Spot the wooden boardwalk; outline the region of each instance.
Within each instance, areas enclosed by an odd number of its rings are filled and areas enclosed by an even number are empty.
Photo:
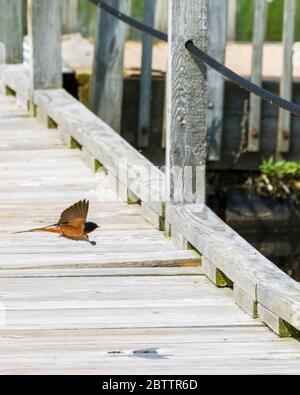
[[[300,373],[300,342],[294,339],[280,339],[259,321],[251,318],[234,303],[232,290],[216,288],[202,273],[198,254],[190,250],[179,250],[141,216],[140,206],[119,202],[102,202],[101,197],[111,194],[105,173],[94,174],[84,163],[80,151],[69,149],[62,144],[57,130],[47,129],[16,105],[14,97],[0,95],[0,234],[0,374],[54,373],[127,374],[188,374],[236,373],[283,374]],[[15,231],[55,222],[61,210],[82,197],[91,200],[90,218],[102,226],[93,236],[97,246],[62,239],[50,234],[33,234],[11,235]]]

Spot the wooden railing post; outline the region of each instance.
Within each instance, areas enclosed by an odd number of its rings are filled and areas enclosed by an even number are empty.
[[[4,43],[6,51],[6,63],[11,64],[22,63],[23,59],[22,47],[23,35],[23,22],[22,13],[23,9],[22,4],[22,0],[0,0],[0,43]]]
[[[169,55],[168,78],[168,111],[166,153],[167,190],[171,202],[183,203],[204,203],[205,197],[206,138],[207,128],[207,84],[206,67],[195,61],[185,47],[187,41],[192,40],[196,46],[207,52],[208,0],[170,0],[169,7]]]
[[[98,116],[116,131],[120,133],[121,127],[122,104],[123,90],[123,80],[124,76],[123,72],[124,64],[124,49],[128,26],[114,17],[99,9],[97,16],[96,40],[91,93],[91,108]],[[108,0],[107,3],[125,13],[130,15],[131,7],[131,0]]]
[[[62,87],[62,69],[61,46],[61,20],[60,15],[61,7],[60,0],[28,0],[28,30],[29,36],[30,58],[31,86],[32,90],[41,89],[55,89]]]

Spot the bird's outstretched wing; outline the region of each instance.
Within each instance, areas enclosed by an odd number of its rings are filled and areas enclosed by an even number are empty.
[[[65,225],[73,227],[79,227],[83,226],[86,221],[87,216],[89,207],[89,201],[85,200],[83,200],[74,204],[62,212],[62,213],[59,220],[58,225],[61,226]]]

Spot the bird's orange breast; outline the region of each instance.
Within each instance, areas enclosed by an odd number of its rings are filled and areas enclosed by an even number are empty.
[[[60,225],[60,232],[64,234],[65,236],[74,237],[79,237],[83,236],[84,232],[84,227],[83,225],[79,226],[71,226],[67,224],[64,224]]]

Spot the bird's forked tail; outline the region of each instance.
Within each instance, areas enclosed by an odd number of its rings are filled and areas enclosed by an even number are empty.
[[[46,232],[57,233],[61,233],[60,228],[59,230],[58,224],[54,224],[44,227],[36,228],[28,230],[13,232],[12,234],[28,233],[33,232]]]

